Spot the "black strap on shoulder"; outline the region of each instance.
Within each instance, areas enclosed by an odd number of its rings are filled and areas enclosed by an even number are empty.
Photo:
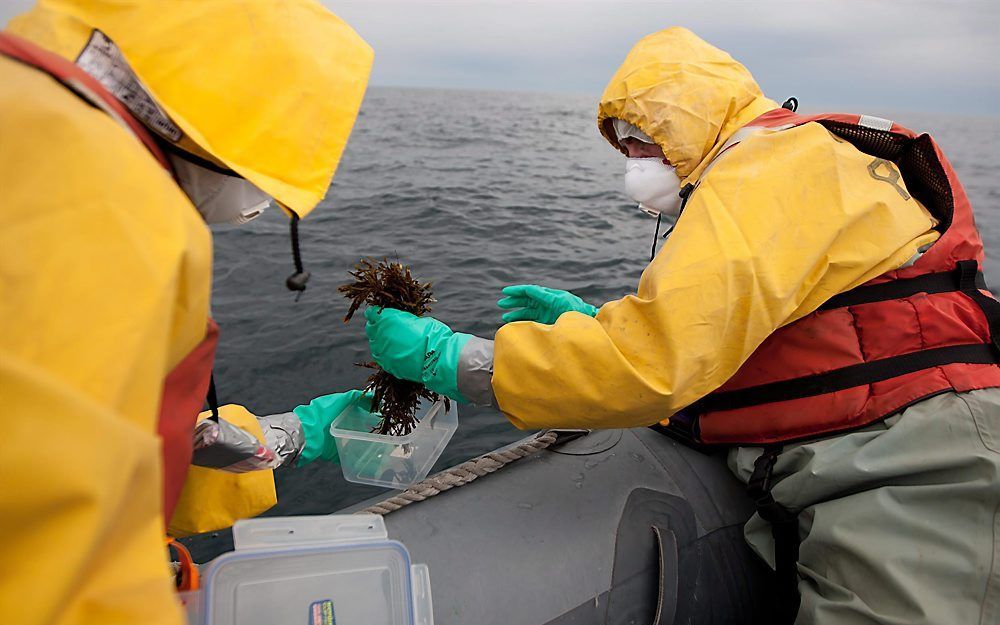
[[[962,270],[962,263],[976,261],[962,261],[957,270],[923,275],[914,278],[894,280],[879,284],[858,287],[835,296],[820,306],[818,310],[827,310],[909,297],[921,293],[934,294],[946,292],[965,291],[962,284],[964,277]],[[988,289],[982,272],[973,271],[974,286],[978,289]]]
[[[1000,363],[1000,358],[991,344],[968,344],[924,350],[848,366],[828,372],[765,384],[744,389],[716,393],[703,398],[698,407],[704,411],[730,410],[773,402],[805,398],[878,382],[932,367],[955,363],[984,364]]]
[[[730,391],[714,393],[702,399],[697,406],[702,412],[738,409],[767,403],[805,398],[878,382],[933,367],[956,363],[975,364],[1000,364],[1000,302],[982,292],[987,286],[975,260],[958,261],[955,271],[938,273],[857,288],[834,297],[820,308],[827,309],[902,298],[921,293],[961,292],[970,298],[981,308],[989,323],[990,337],[987,342],[927,349],[882,359],[851,365],[827,372]]]

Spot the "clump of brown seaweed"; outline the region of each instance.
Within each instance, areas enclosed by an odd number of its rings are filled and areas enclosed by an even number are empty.
[[[430,312],[433,300],[431,283],[423,283],[413,277],[410,268],[398,262],[363,258],[350,273],[354,281],[337,288],[351,303],[344,320],[347,324],[363,304],[402,310],[420,316]],[[381,419],[372,431],[379,434],[398,436],[409,434],[419,422],[415,415],[418,404],[423,399],[432,402],[439,400],[441,396],[427,389],[419,383],[396,378],[381,368],[377,363],[369,362],[358,365],[375,370],[366,383],[365,390],[373,393],[373,411],[381,414]],[[449,401],[445,398],[446,408]]]

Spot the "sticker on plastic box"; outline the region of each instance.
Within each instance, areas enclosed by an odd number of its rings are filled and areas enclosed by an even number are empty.
[[[310,606],[309,618],[308,625],[336,625],[336,621],[333,604],[332,600],[330,599],[313,602]]]

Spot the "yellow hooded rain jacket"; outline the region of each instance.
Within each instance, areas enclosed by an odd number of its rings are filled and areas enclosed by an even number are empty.
[[[0,216],[0,385],[7,443],[0,457],[0,547],[8,563],[0,574],[0,615],[17,625],[84,624],[179,624],[184,622],[169,573],[163,541],[161,458],[156,423],[164,376],[204,337],[209,310],[212,247],[210,231],[181,189],[134,136],[45,73],[0,56]],[[119,47],[127,64],[169,119],[157,132],[174,137],[178,145],[237,172],[302,217],[323,198],[360,106],[373,57],[371,49],[350,27],[313,0],[235,0],[231,2],[158,2],[147,0],[42,0],[33,10],[12,20],[9,31],[73,61],[102,33]],[[274,504],[274,486],[270,473],[235,475],[193,468],[175,519],[183,532],[211,529]],[[239,406],[223,408],[223,417],[253,428],[257,421]]]
[[[869,158],[813,122],[785,131],[754,133],[715,158],[737,130],[778,105],[764,96],[749,72],[731,57],[683,28],[671,28],[640,39],[608,84],[598,108],[598,126],[607,139],[620,149],[609,120],[616,118],[632,123],[655,140],[684,183],[698,184],[673,232],[639,280],[637,293],[603,305],[595,319],[580,313],[566,313],[552,326],[529,322],[508,323],[496,333],[493,387],[499,406],[515,425],[524,428],[573,427],[598,428],[650,426],[720,387],[771,332],[811,312],[830,297],[904,264],[923,246],[937,239],[932,215],[903,203],[896,189],[867,175]]]

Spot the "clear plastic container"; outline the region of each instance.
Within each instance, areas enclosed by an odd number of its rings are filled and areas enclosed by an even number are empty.
[[[203,588],[197,606],[203,621],[194,619],[190,622],[208,625],[269,625],[289,623],[316,625],[350,624],[379,625],[433,625],[433,610],[428,569],[425,565],[411,565],[409,553],[401,543],[389,539],[382,518],[376,515],[336,515],[325,517],[280,517],[239,521],[234,527],[235,551],[216,558],[203,572]]]
[[[395,489],[404,489],[423,479],[443,452],[458,426],[458,410],[456,402],[451,402],[450,409],[446,411],[443,400],[431,405],[419,418],[419,425],[406,436],[390,436],[371,433],[380,418],[378,414],[368,412],[353,404],[343,411],[332,423],[330,433],[335,437],[339,455],[339,459],[345,479],[352,482],[382,486]]]

